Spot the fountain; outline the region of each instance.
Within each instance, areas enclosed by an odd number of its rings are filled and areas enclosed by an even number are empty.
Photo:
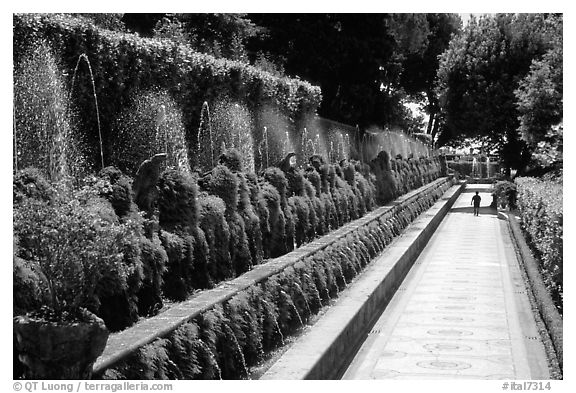
[[[314,142],[312,138],[310,138],[308,131],[306,127],[305,126],[302,135],[302,154],[305,162],[309,157],[310,157],[315,154],[316,154],[316,148]]]
[[[260,155],[260,168],[264,165],[268,166],[280,161],[290,152],[300,151],[299,146],[295,146],[290,137],[290,120],[276,108],[271,106],[266,106],[258,112],[259,123],[263,126],[264,132],[261,136],[256,133],[256,138],[262,138],[258,143],[259,146],[266,147],[265,149],[259,149]],[[305,140],[303,136],[302,142]]]
[[[262,171],[269,166],[269,152],[268,135],[268,131],[266,126],[264,126],[263,129],[263,134],[261,142],[259,144],[260,166],[260,171]]]
[[[211,127],[214,140],[214,146],[220,146],[224,143],[225,146],[237,149],[240,153],[243,159],[243,169],[248,172],[255,172],[254,145],[252,135],[253,123],[251,114],[245,106],[226,98],[222,98],[214,104],[214,108],[211,114]],[[219,157],[224,151],[215,151],[214,157]]]
[[[293,151],[290,140],[288,131],[285,131],[285,137],[283,141],[283,147],[282,152],[283,150],[283,156],[285,156]]]
[[[94,78],[91,65],[87,55],[83,53],[79,56],[73,74],[70,91],[68,98],[70,102],[76,78],[76,77],[81,60],[84,59],[88,67],[89,72],[91,80],[92,89],[94,100],[96,113],[99,143],[101,163],[101,168],[104,168],[104,160],[101,129],[99,110],[95,85]]]
[[[486,155],[486,178],[490,178],[490,159],[489,155]]]
[[[472,177],[475,178],[480,178],[481,176],[480,169],[480,165],[476,156],[473,156],[472,165]]]
[[[33,166],[44,172],[51,181],[59,181],[78,177],[85,171],[85,161],[81,152],[80,143],[73,131],[72,122],[72,116],[63,78],[57,66],[56,61],[47,44],[42,43],[37,47],[33,48],[23,59],[14,72],[14,103],[13,116],[14,120],[15,168],[20,169]]]
[[[143,161],[157,154],[164,153],[168,154],[162,167],[172,167],[189,172],[190,168],[187,145],[181,111],[166,91],[153,90],[145,93],[137,94],[131,106],[125,110],[116,121],[115,129],[117,137],[113,142],[113,153],[112,160],[118,168],[128,173],[134,173]]]
[[[197,164],[203,171],[209,170],[215,166],[214,147],[210,114],[208,103],[205,101],[202,106],[200,117],[200,123],[197,136],[196,152]]]

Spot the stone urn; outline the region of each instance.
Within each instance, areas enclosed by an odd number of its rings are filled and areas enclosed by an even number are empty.
[[[13,324],[15,340],[20,360],[26,367],[25,378],[30,379],[90,379],[94,362],[104,349],[108,338],[109,333],[102,319],[83,309],[81,320],[73,322],[53,322],[32,317],[28,315],[14,317]]]

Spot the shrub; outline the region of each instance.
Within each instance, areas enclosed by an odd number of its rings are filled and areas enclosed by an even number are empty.
[[[159,218],[159,225],[167,230],[172,231],[178,228],[183,229],[196,227],[198,222],[198,208],[197,203],[198,187],[195,178],[188,173],[172,169],[168,169],[161,174],[158,184],[159,194],[158,198]]]
[[[24,198],[14,209],[14,233],[20,241],[19,257],[34,263],[42,273],[42,289],[47,293],[50,300],[48,305],[56,314],[57,318],[64,318],[65,312],[71,315],[81,308],[86,308],[97,314],[101,296],[112,293],[118,293],[127,290],[127,278],[136,267],[123,265],[123,239],[132,236],[131,228],[116,221],[103,219],[103,217],[115,217],[111,205],[91,194],[90,203],[98,203],[97,209],[81,201],[85,198],[68,199],[60,195],[52,202],[48,203],[30,198]]]
[[[19,257],[19,249],[17,237],[14,237],[13,254],[13,315],[21,315],[33,310],[38,309],[44,304],[47,304],[50,300],[47,295],[43,290],[42,273],[38,265],[31,261],[27,261]]]
[[[515,183],[518,190],[518,207],[521,213],[522,225],[531,246],[541,264],[545,283],[561,313],[563,309],[563,195],[562,184],[533,178],[516,178]]]
[[[200,228],[204,231],[210,255],[210,276],[216,282],[232,278],[234,273],[230,252],[230,230],[225,217],[225,205],[221,198],[201,192],[198,200]]]
[[[295,233],[295,221],[292,210],[288,202],[288,181],[283,172],[278,168],[274,167],[270,167],[265,170],[263,178],[275,187],[280,197],[280,206],[283,212],[285,220],[285,235],[284,240],[286,253],[294,249]]]
[[[228,301],[224,306],[225,313],[230,322],[230,325],[242,350],[247,366],[255,365],[262,360],[264,355],[263,346],[262,328],[259,322],[259,316],[256,309],[252,306],[248,292],[241,292]]]
[[[497,198],[503,208],[504,207],[509,206],[511,210],[516,208],[516,186],[513,182],[507,181],[497,181],[494,186],[494,194],[496,194]]]
[[[260,264],[263,260],[262,235],[260,221],[259,217],[256,213],[251,200],[251,194],[246,177],[243,173],[238,172],[236,175],[238,179],[239,189],[239,202],[238,206],[239,212],[245,224],[246,234],[248,241],[251,258],[253,264]]]
[[[288,199],[289,206],[294,215],[293,216],[295,223],[295,238],[296,246],[298,247],[310,240],[308,236],[312,227],[310,221],[310,210],[311,204],[309,203],[309,199],[299,196],[293,196]]]
[[[375,159],[370,162],[370,166],[375,177],[376,181],[375,185],[376,189],[376,196],[375,194],[376,201],[380,206],[392,201],[397,194],[397,182],[392,172],[389,156],[386,151],[381,151]]]
[[[163,294],[162,289],[164,285],[164,276],[167,270],[168,260],[168,256],[166,251],[163,246],[158,233],[154,232],[150,237],[140,236],[140,246],[143,271],[142,283],[137,293],[139,315],[144,316],[150,316],[155,314],[162,308],[163,304],[162,296]]]
[[[100,196],[108,200],[112,205],[117,216],[121,218],[132,212],[138,211],[133,199],[132,184],[132,179],[125,175],[119,170],[113,167],[106,167],[99,172],[98,176],[99,180],[93,186],[98,188]]]
[[[196,323],[200,329],[200,337],[208,346],[217,360],[221,373],[222,379],[237,379],[246,378],[248,374],[243,351],[231,326],[231,322],[226,316],[223,311],[222,306],[217,305],[212,309],[204,313],[197,319]]]
[[[338,241],[261,282],[235,295],[227,301],[197,316],[194,321],[183,325],[171,334],[167,339],[157,340],[113,370],[108,370],[104,378],[120,378],[131,377],[138,380],[139,373],[134,373],[135,368],[145,375],[161,375],[172,378],[222,378],[227,379],[246,378],[250,366],[255,365],[264,358],[265,354],[284,344],[284,337],[294,333],[303,327],[305,323],[333,298],[337,296],[371,259],[377,255],[390,241],[392,236],[390,228],[394,226],[397,231],[442,195],[448,186],[444,185],[421,196],[422,200],[412,200],[408,206],[400,206],[367,227],[362,227]],[[142,364],[141,354],[148,354],[150,361],[146,364]]]
[[[263,197],[267,205],[267,209],[269,213],[269,217],[268,226],[271,230],[263,235],[263,242],[264,256],[267,257],[274,258],[286,253],[287,249],[285,241],[286,235],[286,223],[284,213],[281,207],[281,199],[278,190],[268,182],[264,182],[261,186]]]
[[[45,179],[43,174],[38,169],[31,167],[15,172],[13,179],[13,199],[14,203],[20,203],[25,197],[33,198],[44,201],[51,201],[55,196],[55,191],[51,184]]]
[[[200,179],[200,184],[202,188],[212,194],[217,196],[224,201],[226,207],[225,214],[230,233],[230,240],[229,249],[235,276],[250,269],[253,263],[244,220],[238,211],[239,205],[239,177],[226,166],[221,164],[213,169],[209,174]],[[246,185],[243,185],[243,203],[246,203],[247,192],[248,192]]]
[[[163,292],[168,298],[176,300],[185,300],[192,290],[191,283],[194,263],[193,258],[193,241],[191,236],[182,237],[176,234],[161,230],[159,238],[166,252],[168,260],[166,273],[163,276]]]

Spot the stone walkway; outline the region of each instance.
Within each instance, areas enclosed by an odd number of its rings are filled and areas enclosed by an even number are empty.
[[[473,216],[471,202],[473,191],[468,189],[460,196],[418,259],[385,311],[375,325],[342,379],[451,379],[462,378],[485,379],[549,379],[546,355],[535,323],[506,222],[498,218],[495,211],[487,207],[492,199],[486,185],[469,185],[481,191],[482,205],[479,217]]]

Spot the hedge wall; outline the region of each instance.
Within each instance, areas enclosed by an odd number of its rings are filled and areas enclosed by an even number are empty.
[[[522,226],[527,236],[528,241],[541,264],[542,271],[546,285],[551,294],[553,299],[561,314],[563,307],[563,187],[561,183],[542,180],[535,178],[526,177],[514,179],[517,187],[517,206],[521,213]]]
[[[371,224],[358,228],[331,245],[299,261],[295,264],[240,293],[224,303],[215,306],[177,329],[165,338],[158,339],[142,347],[128,358],[112,368],[106,370],[101,379],[244,379],[248,377],[250,368],[262,361],[269,352],[283,345],[286,338],[299,330],[324,306],[329,304],[364,268],[370,261],[380,254],[391,241],[421,213],[430,207],[451,185],[447,182],[439,187],[427,190],[409,203],[395,208],[392,214],[385,214]]]
[[[124,245],[124,264],[139,272],[123,287],[94,299],[90,304],[99,304],[92,311],[102,317],[110,330],[119,331],[131,325],[141,316],[154,315],[163,305],[164,299],[182,301],[198,290],[212,287],[221,281],[236,277],[267,259],[280,256],[365,214],[377,205],[389,202],[404,191],[416,188],[437,178],[439,165],[436,160],[420,160],[406,166],[403,177],[394,182],[395,173],[382,164],[376,175],[361,163],[323,164],[305,169],[289,168],[284,171],[275,167],[268,168],[261,177],[240,171],[238,151],[231,149],[226,152],[227,165],[220,165],[201,177],[169,168],[161,174],[158,184],[157,216],[143,218],[134,201],[131,178],[115,168],[105,168],[98,176],[87,178],[84,185],[109,214],[104,218],[112,223],[126,224],[131,232]],[[27,199],[39,200],[47,205],[54,205],[52,194],[58,194],[61,201],[73,200],[74,193],[61,195],[35,169],[24,169],[14,176],[14,209],[17,214]],[[31,311],[32,300],[20,303],[25,297],[15,296],[15,311]],[[20,247],[14,257],[32,261],[32,257],[25,247]],[[26,279],[15,275],[15,295]],[[35,222],[30,225],[41,226],[44,222]],[[15,229],[15,239],[22,235]]]
[[[190,47],[167,40],[142,38],[134,34],[116,32],[103,29],[86,20],[63,14],[14,14],[13,21],[14,64],[16,69],[28,50],[33,50],[41,42],[47,42],[60,60],[62,69],[71,79],[80,55],[86,53],[92,68],[98,101],[106,158],[111,156],[113,122],[136,94],[152,89],[167,90],[183,112],[189,146],[195,146],[203,102],[213,103],[225,97],[241,103],[254,113],[262,106],[270,105],[295,122],[315,112],[321,101],[321,89],[297,78],[277,77],[244,63],[214,57],[193,51]],[[87,66],[81,63],[77,74],[72,97],[81,118],[83,131],[87,133],[91,146],[97,146],[98,140],[97,122],[91,81]]]

